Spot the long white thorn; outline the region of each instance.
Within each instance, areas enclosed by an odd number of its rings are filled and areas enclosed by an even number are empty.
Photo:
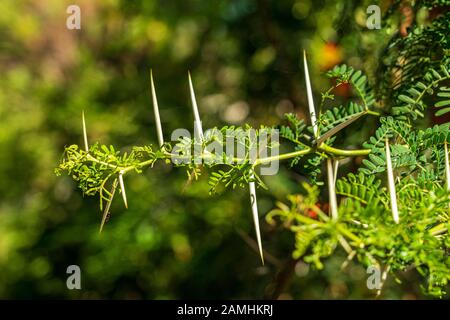
[[[159,110],[156,93],[154,83],[152,72],[152,70],[150,70],[151,90],[153,105],[156,127],[158,142],[160,147],[162,147],[164,143],[164,141],[161,122],[160,117]]]
[[[333,164],[334,174],[334,184],[336,184],[338,172],[339,164],[339,160],[336,159]]]
[[[385,140],[386,155],[387,173],[388,183],[388,187],[390,196],[391,208],[392,213],[394,222],[398,224],[399,222],[399,216],[397,204],[397,198],[396,194],[395,181],[394,177],[391,157],[389,143],[387,136]]]
[[[109,214],[110,214],[110,210],[111,204],[113,200],[116,190],[118,182],[116,178],[112,184],[111,195],[104,210],[102,220],[100,226],[99,233],[101,233],[105,224]]]
[[[330,207],[331,215],[333,220],[337,220],[338,218],[337,201],[335,187],[335,177],[333,168],[332,161],[329,157],[327,160],[327,175],[329,195]]]
[[[315,138],[318,138],[318,130],[316,114],[314,104],[311,85],[308,68],[306,56],[306,52],[304,49],[303,54],[304,52],[303,58],[304,56],[304,66],[305,78],[307,93],[308,104],[310,117],[313,128],[313,130]]]
[[[125,187],[123,179],[123,171],[119,172],[119,183],[121,190],[122,195],[124,204],[127,209],[128,207],[126,195]]]
[[[255,182],[249,182],[249,187],[251,206],[254,223],[257,241],[260,256],[263,266],[264,264],[264,259],[262,245],[260,230],[259,221],[259,217],[258,213],[257,202],[255,186]],[[250,177],[253,178],[253,175]]]
[[[88,152],[89,152],[89,149],[87,136],[87,132],[85,120],[84,109],[82,112],[82,119],[83,133],[84,143],[85,151]]]
[[[191,101],[193,110],[195,123],[194,124],[195,129],[197,134],[200,139],[203,139],[203,134],[202,123],[201,123],[197,104],[195,94],[193,87],[191,76],[190,72],[188,72],[189,85]]]

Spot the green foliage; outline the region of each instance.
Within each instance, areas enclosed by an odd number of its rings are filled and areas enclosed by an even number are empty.
[[[359,203],[363,205],[376,207],[381,206],[388,207],[388,203],[382,200],[387,198],[385,190],[380,190],[381,186],[381,180],[377,179],[375,175],[366,175],[362,172],[357,175],[351,173],[337,181],[336,186],[336,193],[345,197],[356,200]]]
[[[290,113],[285,115],[285,117],[289,125],[284,127],[284,125],[280,126],[280,136],[298,145],[301,145],[300,141],[304,138],[310,140],[311,138],[305,134],[305,130],[307,126],[303,119],[298,119],[295,114]]]
[[[346,106],[334,107],[325,111],[321,116],[319,120],[320,124],[319,128],[321,135],[317,142],[319,144],[327,139],[353,122],[357,120],[362,116],[368,114],[368,110],[361,106],[352,102],[351,102]]]
[[[307,262],[312,263],[319,269],[323,268],[323,260],[340,248],[346,252],[349,260],[355,258],[366,267],[371,266],[387,269],[398,279],[398,272],[409,270],[413,265],[424,278],[423,288],[428,294],[439,297],[446,295],[445,289],[450,279],[448,271],[450,261],[447,254],[449,247],[448,237],[449,217],[448,213],[449,193],[436,182],[422,187],[415,178],[404,177],[397,186],[398,203],[400,210],[400,224],[393,223],[389,207],[389,196],[385,188],[381,186],[381,181],[373,175],[367,176],[361,172],[357,175],[351,174],[337,181],[337,193],[343,197],[339,207],[339,221],[332,221],[316,204],[318,200],[317,192],[310,192],[305,196],[289,196],[290,206],[281,204],[267,215],[268,222],[273,224],[276,217],[295,234],[295,250],[292,257],[303,259]],[[310,218],[312,212],[316,212],[317,218]]]
[[[419,83],[430,84],[422,77],[433,68],[443,77],[442,64],[448,69],[448,15],[445,0],[380,2],[383,13],[382,30],[367,30],[363,14],[372,1],[187,1],[175,1],[163,6],[152,0],[83,1],[82,31],[66,30],[64,2],[1,0],[0,5],[1,46],[0,113],[0,195],[0,298],[162,299],[173,298],[269,298],[320,299],[371,298],[361,264],[348,262],[348,272],[338,270],[342,258],[348,246],[337,233],[355,248],[359,242],[328,219],[326,188],[314,187],[315,197],[295,182],[308,180],[311,185],[325,181],[323,162],[330,157],[341,163],[336,187],[341,211],[360,216],[368,204],[356,200],[364,195],[362,189],[341,193],[340,184],[365,186],[371,175],[347,175],[368,168],[361,164],[362,158],[372,162],[364,149],[351,158],[348,152],[369,139],[382,124],[371,116],[353,117],[348,109],[350,102],[359,110],[365,105],[354,86],[349,93],[328,77],[317,75],[342,62],[364,72],[377,100],[368,110],[383,113],[382,123],[390,116],[407,123],[411,135],[421,135],[418,150],[406,155],[428,157],[426,161],[419,159],[415,169],[394,164],[399,198],[402,237],[368,247],[384,253],[386,243],[413,255],[409,265],[392,274],[403,282],[392,286],[389,278],[381,294],[388,299],[423,298],[417,287],[418,278],[437,283],[449,268],[443,265],[441,243],[448,247],[447,227],[429,225],[433,238],[415,228],[428,223],[420,213],[406,225],[405,197],[412,199],[408,204],[442,211],[444,175],[445,159],[441,141],[447,137],[436,121],[446,121],[447,80],[425,92],[418,108],[398,99],[399,94],[416,99],[407,91]],[[297,152],[286,160],[296,160],[291,169],[282,166],[278,175],[261,179],[270,191],[258,191],[260,214],[266,213],[274,202],[293,192],[312,203],[306,217],[324,220],[329,228],[310,226],[312,232],[292,234],[310,241],[296,241],[290,234],[261,223],[264,249],[273,256],[261,269],[252,249],[253,222],[249,218],[248,192],[221,192],[233,174],[244,184],[253,170],[243,163],[238,166],[198,164],[168,165],[166,152],[173,152],[177,143],[182,150],[192,152],[199,143],[186,139],[160,148],[150,146],[155,139],[148,86],[148,68],[154,69],[164,134],[191,123],[185,75],[190,68],[198,94],[204,96],[198,103],[205,127],[241,125],[246,121],[252,125],[281,123],[284,112],[292,112],[305,126],[295,138],[294,125],[286,125],[294,134],[294,140],[282,141],[282,147]],[[306,94],[298,66],[298,51],[307,49],[315,102],[320,102],[320,91],[324,90],[321,105],[323,145],[312,139],[311,126],[306,125]],[[376,209],[368,237],[376,237],[375,230],[395,232],[392,221],[384,172],[379,172],[367,186],[369,194],[378,185]],[[81,147],[66,153],[59,168],[73,173],[57,177],[52,173],[65,145],[82,140],[78,119],[82,109],[86,111],[90,141],[102,141],[91,145],[89,155],[110,165],[85,160],[89,157]],[[66,290],[64,269],[73,263],[81,266],[83,290]],[[126,214],[117,196],[106,210],[115,185],[120,194],[119,171],[129,168],[124,176],[129,205]],[[401,4],[411,5],[414,15],[406,36],[397,31],[403,20]],[[114,213],[103,233],[98,236],[98,197],[106,211]],[[396,158],[410,145],[390,130],[392,152]],[[313,266],[319,261],[324,271],[316,273],[303,262],[289,259],[293,249],[296,257],[307,256]],[[212,191],[203,173],[210,172],[209,176],[230,172]],[[406,259],[383,260],[373,254],[384,269]],[[408,105],[404,113],[395,114],[391,108]],[[249,112],[234,118],[237,105]],[[76,191],[77,183],[95,198]],[[344,209],[346,202],[352,201],[355,208]],[[373,153],[381,158],[382,144]],[[434,283],[430,289],[440,290],[443,286]],[[427,262],[417,268],[414,259]],[[424,251],[412,248],[423,242]],[[329,109],[336,121],[324,115]],[[293,275],[288,281],[276,275]],[[103,188],[98,186],[110,175]],[[363,250],[354,250],[365,258]],[[411,171],[413,180],[404,174]],[[222,194],[209,196],[208,191]],[[137,164],[148,161],[148,167]]]
[[[112,145],[108,146],[95,144],[89,148],[89,152],[80,149],[77,145],[73,145],[66,147],[61,164],[55,170],[56,175],[60,175],[65,171],[77,182],[79,187],[85,195],[93,196],[99,193],[100,201],[100,210],[103,210],[103,201],[109,202],[112,195],[109,190],[110,186],[108,184],[109,180],[123,170],[129,170],[133,169],[139,173],[141,172],[142,162],[151,166],[160,158],[164,155],[161,150],[154,152],[151,147],[147,146],[143,147],[133,147],[131,154],[124,153],[121,156],[119,151],[116,151]]]
[[[319,193],[317,187],[304,186],[308,195],[293,195],[289,197],[290,206],[281,204],[267,215],[267,222],[273,225],[276,218],[281,220],[285,226],[295,233],[294,259],[302,258],[305,262],[314,264],[319,269],[323,268],[322,260],[332,254],[340,246],[346,251],[350,260],[355,256],[366,267],[370,265],[383,266],[392,273],[408,270],[412,265],[427,279],[424,289],[429,294],[442,297],[449,279],[447,253],[449,192],[445,188],[445,171],[449,164],[445,164],[443,151],[445,143],[450,140],[450,123],[423,130],[415,130],[410,123],[400,118],[380,117],[380,125],[373,135],[363,144],[366,150],[341,150],[331,147],[334,138],[328,138],[326,143],[319,139],[315,142],[307,132],[311,128],[292,114],[286,114],[288,126],[280,126],[281,137],[294,144],[295,151],[277,156],[276,160],[291,159],[291,166],[302,165],[309,170],[313,183],[319,174],[322,161],[327,158],[348,155],[368,154],[368,158],[363,160],[358,176],[350,173],[336,182],[336,193],[342,197],[338,210],[339,220],[330,219],[317,205]],[[265,162],[267,158],[258,158],[259,163],[251,163],[249,150],[255,140],[248,134],[249,126],[242,128],[226,127],[209,131],[203,139],[182,138],[173,147],[168,143],[159,151],[153,152],[151,147],[134,148],[130,155],[121,156],[111,147],[93,145],[87,154],[74,146],[66,147],[66,155],[56,172],[67,171],[77,182],[86,195],[92,195],[100,191],[100,200],[112,201],[113,191],[109,192],[105,189],[106,181],[113,175],[133,171],[141,172],[142,167],[153,164],[160,158],[167,162],[175,156],[170,150],[177,150],[175,166],[187,166],[188,173],[193,170],[195,178],[200,174],[199,164],[209,158],[223,158],[227,170],[220,169],[212,172],[208,182],[213,194],[222,183],[226,187],[243,187],[252,181],[265,185],[255,172],[256,165]],[[322,131],[337,133],[343,129],[342,124],[351,123],[369,112],[351,101],[347,107],[334,108],[318,115]],[[392,223],[390,197],[379,176],[387,167],[385,139],[393,141],[390,146],[392,163],[400,178],[397,183],[397,202],[401,224]],[[207,146],[216,141],[222,147],[231,133],[233,138],[238,137],[237,144],[246,147],[245,157],[235,163],[234,157],[208,151]],[[365,78],[361,74],[345,67],[333,68],[332,76],[345,81],[351,81],[361,94],[371,98],[363,100],[373,103],[371,94],[366,92]],[[414,105],[416,100],[401,94],[399,99]],[[190,156],[200,146],[200,163]],[[438,74],[423,76],[428,81],[439,79]],[[205,162],[205,167],[214,168],[218,166],[215,161]],[[262,128],[254,132],[257,137],[263,132],[272,129]]]
[[[320,147],[324,142],[328,146],[332,146],[335,139],[335,135],[365,115],[378,115],[378,113],[368,108],[374,107],[375,99],[372,90],[369,85],[366,76],[360,71],[355,71],[353,68],[346,65],[340,65],[327,72],[326,75],[334,80],[336,83],[323,93],[318,120],[319,136],[314,142],[312,135],[313,130],[312,126],[306,126],[303,120],[299,119],[293,114],[286,114],[288,126],[280,126],[280,136],[285,139],[293,143],[295,150],[304,150],[307,145],[313,146],[316,145]],[[302,165],[307,175],[311,178],[314,183],[323,184],[323,182],[318,179],[320,175],[322,162],[327,158],[326,153],[322,152],[316,152],[304,158],[304,155],[296,157],[291,161],[291,166]],[[330,93],[340,85],[348,83],[354,88],[358,95],[361,104],[351,101],[344,105],[327,107],[324,111],[326,100],[334,100],[334,96]]]
[[[435,126],[424,130],[413,130],[408,123],[388,117],[380,120],[381,124],[369,141],[363,144],[366,148],[372,150],[367,159],[362,160],[364,167],[360,168],[360,171],[367,175],[384,172],[386,168],[386,156],[384,142],[386,136],[394,140],[395,144],[391,144],[391,156],[394,168],[398,168],[399,173],[403,176],[408,176],[412,174],[421,174],[434,172],[435,176],[434,180],[444,179],[443,146],[445,142],[450,140],[450,123]]]
[[[450,44],[448,38],[448,22],[450,18],[450,13],[444,9],[444,13],[433,20],[431,24],[427,25],[414,20],[410,28],[410,32],[404,37],[398,32],[394,34],[382,54],[383,63],[379,64],[377,72],[379,96],[393,100],[400,94],[405,93],[408,89],[412,89],[418,81],[423,81],[423,75],[433,69],[439,72],[442,65],[444,65],[448,71],[448,57],[450,48]],[[425,6],[429,8],[437,8],[445,4],[439,1],[425,1],[425,3],[421,2],[412,3],[412,9],[415,15]],[[385,17],[385,22],[389,17]]]
[[[335,78],[336,82],[335,87],[347,83],[351,84],[354,89],[357,93],[362,102],[364,109],[367,110],[375,104],[375,98],[373,92],[371,88],[368,84],[367,76],[363,74],[361,70],[355,70],[351,67],[345,65],[336,66],[325,74],[331,78]]]
[[[85,195],[92,196],[100,193],[100,207],[102,211],[104,200],[108,202],[112,199],[109,180],[131,171],[142,174],[142,169],[149,166],[153,167],[158,160],[163,161],[167,164],[172,163],[177,167],[185,167],[190,179],[198,179],[202,171],[200,165],[206,168],[212,168],[218,171],[213,171],[209,179],[210,193],[215,193],[220,185],[233,188],[246,186],[251,181],[257,182],[259,186],[266,187],[256,172],[251,162],[253,157],[258,157],[250,153],[261,133],[268,137],[265,147],[269,150],[278,145],[275,141],[271,141],[270,136],[272,129],[263,127],[255,131],[248,125],[242,128],[231,126],[225,126],[220,129],[214,128],[206,132],[203,139],[194,139],[184,136],[175,143],[165,143],[160,149],[153,151],[153,146],[133,147],[130,154],[117,152],[113,146],[108,146],[95,144],[89,148],[89,152],[84,151],[76,145],[66,146],[60,165],[54,170],[58,176],[65,172],[73,178]],[[244,151],[244,157],[236,159],[235,152],[231,155],[224,147],[228,139],[232,139],[237,147]],[[226,167],[226,171],[219,168]]]
[[[439,92],[437,94],[438,97],[443,98],[443,99],[435,104],[435,107],[439,108],[443,108],[437,111],[436,112],[436,116],[440,116],[446,114],[444,113],[450,112],[450,99],[446,99],[446,98],[450,98],[450,88],[446,87],[441,87]]]
[[[306,194],[288,196],[289,206],[281,203],[265,217],[268,223],[274,225],[276,220],[281,220],[284,226],[295,234],[295,249],[292,254],[294,259],[302,259],[320,269],[324,268],[323,259],[331,256],[340,246],[348,255],[347,262],[355,258],[366,267],[376,266],[394,274],[414,267],[425,279],[424,292],[442,298],[449,279],[448,242],[448,212],[450,196],[445,181],[449,164],[445,162],[444,146],[450,139],[450,124],[437,125],[431,128],[415,129],[412,122],[423,116],[428,106],[425,96],[433,96],[437,87],[440,101],[435,104],[438,116],[448,112],[449,89],[443,85],[450,79],[447,58],[438,71],[431,67],[413,84],[399,86],[391,115],[380,117],[375,133],[363,143],[364,150],[346,150],[333,147],[337,134],[364,116],[380,114],[371,109],[378,105],[366,75],[346,65],[336,66],[325,74],[335,83],[322,94],[318,117],[318,137],[313,139],[313,124],[308,125],[294,114],[286,114],[287,125],[279,125],[280,136],[293,146],[294,151],[274,157],[259,158],[253,164],[249,151],[255,142],[254,138],[271,129],[262,127],[254,132],[254,137],[249,134],[250,126],[213,128],[201,139],[180,138],[173,146],[169,143],[155,153],[151,146],[135,149],[128,156],[117,153],[113,147],[92,147],[87,154],[74,145],[66,149],[66,155],[56,172],[66,171],[77,181],[85,194],[92,195],[99,192],[101,201],[108,200],[108,210],[116,188],[116,184],[110,193],[105,187],[107,180],[113,175],[122,180],[122,174],[132,171],[140,172],[143,167],[154,164],[157,160],[174,161],[175,166],[185,166],[190,179],[197,179],[203,166],[212,170],[209,179],[210,193],[216,193],[221,186],[234,188],[247,186],[250,181],[265,187],[255,168],[262,163],[289,159],[292,167],[307,171],[313,185],[303,184]],[[318,206],[321,169],[324,159],[366,155],[357,175],[350,173],[335,182],[335,190],[328,190],[340,196],[337,219],[328,217],[328,213]],[[358,102],[352,100],[337,106],[327,106],[326,101],[334,101],[333,89],[349,83],[357,95]],[[209,151],[208,145],[223,147],[228,138],[237,138],[237,144],[246,150],[245,157],[236,159],[235,155],[217,153],[214,147]],[[388,168],[390,161],[399,179],[394,179],[394,191],[383,186],[384,174],[392,175]],[[400,218],[400,223],[393,218],[394,210]],[[387,159],[386,147],[390,148],[390,159]],[[120,190],[125,193],[122,181]],[[403,72],[408,75],[408,66]],[[190,157],[199,150],[196,157]]]
[[[385,116],[381,117],[373,135],[366,138],[362,146],[370,151],[356,174],[348,173],[336,181],[336,193],[339,197],[338,220],[329,219],[327,210],[323,210],[318,190],[305,185],[306,195],[288,195],[289,206],[281,203],[267,215],[267,222],[273,225],[278,221],[295,234],[294,259],[302,259],[320,269],[324,268],[323,260],[328,258],[340,248],[349,256],[343,267],[355,258],[365,267],[376,266],[391,274],[400,282],[400,274],[413,268],[423,277],[422,289],[431,296],[442,297],[447,296],[450,262],[448,255],[450,241],[448,236],[450,195],[446,174],[450,165],[445,159],[445,146],[450,140],[450,122],[421,129],[417,127],[417,120],[425,117],[425,112],[433,106],[437,108],[436,116],[442,116],[450,111],[448,42],[448,26],[449,16],[447,12],[437,19],[428,27],[414,27],[406,38],[396,37],[382,57],[393,64],[382,64],[384,78],[379,76],[376,87],[380,105],[389,101],[394,102]],[[321,133],[339,129],[340,124],[356,120],[366,111],[367,106],[376,105],[374,95],[367,85],[367,79],[362,73],[344,65],[336,67],[326,74],[336,79],[336,87],[344,83],[351,83],[361,100],[362,106],[350,101],[346,107],[336,107],[321,114]],[[390,141],[390,156],[396,177],[393,192],[384,186],[387,173],[386,140]],[[400,220],[398,224],[393,221],[392,192],[396,194],[396,198]],[[329,90],[322,94],[322,102],[335,98]],[[425,5],[431,7],[443,5],[438,1],[429,1]],[[309,163],[319,167],[321,162],[317,160]],[[393,73],[397,79],[392,82]]]
[[[351,101],[347,107],[334,108],[319,114],[320,127],[325,133],[315,140],[306,132],[312,131],[312,126],[308,126],[292,114],[286,114],[289,126],[280,126],[280,136],[294,144],[294,152],[284,154],[273,157],[262,157],[258,154],[251,154],[252,151],[261,152],[262,145],[257,146],[257,139],[264,134],[267,140],[265,149],[271,149],[278,146],[277,142],[267,138],[275,129],[264,127],[254,131],[248,124],[243,127],[227,126],[220,129],[215,128],[206,132],[201,138],[181,137],[174,145],[168,142],[154,153],[152,146],[134,147],[129,156],[115,151],[114,147],[98,146],[96,144],[87,152],[81,151],[76,145],[67,147],[62,162],[56,170],[57,175],[65,170],[75,180],[86,195],[100,194],[100,207],[103,211],[103,200],[107,202],[100,230],[102,229],[116,189],[118,179],[125,206],[127,205],[123,175],[131,171],[141,173],[144,167],[154,165],[157,160],[163,160],[167,163],[173,162],[176,167],[185,166],[190,179],[197,178],[201,174],[200,165],[214,170],[209,179],[210,193],[215,193],[221,185],[233,188],[247,186],[249,182],[256,182],[258,186],[266,187],[256,171],[256,167],[262,164],[291,158],[291,166],[299,165],[301,160],[315,183],[322,184],[317,179],[322,161],[330,156],[366,154],[369,150],[339,150],[331,147],[337,133],[362,116],[371,113],[368,106],[373,104],[373,97],[366,83],[366,77],[344,65],[335,69],[328,75],[338,79],[338,83],[349,82],[353,84],[365,105],[363,109]],[[238,149],[242,147],[245,153],[238,158],[222,149],[231,137]],[[109,178],[114,178],[112,185],[108,185]],[[85,144],[87,144],[87,135],[85,131]],[[332,86],[327,92],[331,92]]]
[[[423,112],[428,107],[424,99],[428,95],[434,95],[436,90],[437,92],[438,101],[434,106],[438,108],[444,107],[450,104],[448,99],[449,95],[447,87],[438,87],[442,83],[444,84],[450,82],[450,59],[448,59],[440,67],[440,72],[439,72],[432,68],[427,71],[422,78],[413,85],[398,96],[397,102],[397,106],[393,107],[393,113],[398,119],[405,120],[409,118],[413,120],[424,116]],[[448,112],[448,108],[443,108],[436,112],[437,117]]]

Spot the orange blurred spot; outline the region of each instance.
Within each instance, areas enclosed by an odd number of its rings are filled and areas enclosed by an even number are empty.
[[[337,96],[346,97],[350,96],[351,92],[351,85],[348,83],[342,83],[336,87],[333,91],[332,93]]]
[[[315,205],[318,209],[323,211],[323,212],[327,213],[329,209],[329,204],[327,203],[322,204],[320,203],[316,203],[316,205]],[[317,216],[317,212],[312,209],[308,209],[306,213],[307,216],[311,218],[316,219],[318,215]]]
[[[319,61],[319,66],[321,70],[328,70],[341,62],[343,58],[343,53],[342,48],[337,44],[332,42],[328,42],[323,45],[323,46],[321,50],[321,55]]]

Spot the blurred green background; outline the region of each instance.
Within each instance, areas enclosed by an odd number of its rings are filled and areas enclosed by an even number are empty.
[[[111,218],[102,235],[97,234],[101,216],[97,198],[85,198],[70,177],[55,177],[54,172],[66,145],[82,143],[81,110],[85,110],[89,141],[115,145],[120,150],[156,142],[156,138],[149,87],[149,68],[153,69],[165,138],[176,128],[192,128],[193,122],[188,92],[187,71],[191,70],[204,127],[249,123],[254,126],[279,124],[285,112],[296,112],[301,118],[307,108],[300,57],[303,49],[308,51],[311,76],[316,94],[329,83],[321,73],[342,61],[371,73],[376,68],[377,54],[387,42],[393,30],[368,30],[365,26],[365,10],[373,1],[301,0],[180,1],[120,0],[1,0],[0,8],[0,298],[111,298],[124,299],[225,298],[338,299],[373,298],[375,292],[367,290],[365,269],[353,264],[345,271],[339,271],[345,254],[328,259],[325,270],[318,271],[290,259],[294,241],[289,231],[270,228],[262,217],[289,193],[299,192],[303,177],[283,165],[278,175],[265,179],[271,191],[258,191],[264,246],[272,256],[262,267],[253,243],[254,233],[247,190],[226,191],[221,195],[209,196],[205,176],[182,192],[187,178],[183,170],[159,165],[141,175],[127,175],[128,211],[119,200],[113,203]],[[388,282],[383,298],[421,298],[413,273],[401,286]],[[66,267],[73,264],[80,265],[82,274],[82,290],[67,290],[66,285]],[[68,30],[66,8],[71,3],[81,7],[81,30]],[[348,139],[358,144],[356,133]]]

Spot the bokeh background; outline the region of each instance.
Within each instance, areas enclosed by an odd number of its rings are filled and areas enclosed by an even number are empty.
[[[268,252],[268,263],[262,267],[255,247],[253,227],[247,190],[226,191],[221,195],[209,196],[205,176],[183,191],[187,176],[184,171],[170,166],[157,166],[139,175],[127,175],[128,211],[119,200],[113,203],[111,218],[102,234],[97,234],[101,216],[97,198],[84,197],[69,176],[56,177],[54,173],[66,145],[82,143],[81,111],[85,110],[89,141],[115,145],[122,150],[156,142],[149,83],[149,69],[153,69],[165,137],[175,128],[191,128],[193,120],[188,92],[187,71],[191,70],[204,127],[249,124],[254,126],[279,124],[285,112],[295,112],[302,118],[307,108],[300,56],[303,49],[308,51],[311,76],[316,95],[330,83],[321,73],[342,61],[374,75],[379,54],[395,29],[370,30],[366,28],[366,7],[377,3],[384,9],[391,1],[279,0],[202,1],[198,0],[168,1],[134,0],[0,0],[0,298],[129,299],[210,298],[350,299],[373,298],[374,292],[366,289],[366,271],[354,263],[341,272],[344,254],[328,259],[325,270],[315,270],[303,263],[292,260],[293,239],[289,231],[269,227],[262,217],[288,194],[300,191],[301,175],[283,165],[278,175],[265,180],[271,191],[258,191],[264,245]],[[389,280],[383,298],[421,298],[419,287],[413,274],[399,285]],[[82,274],[82,290],[67,290],[66,285],[66,267],[79,264]],[[81,7],[81,30],[68,30],[66,8],[71,3]],[[346,136],[351,143],[358,144],[358,131]],[[345,97],[350,94],[344,86],[337,94]]]

